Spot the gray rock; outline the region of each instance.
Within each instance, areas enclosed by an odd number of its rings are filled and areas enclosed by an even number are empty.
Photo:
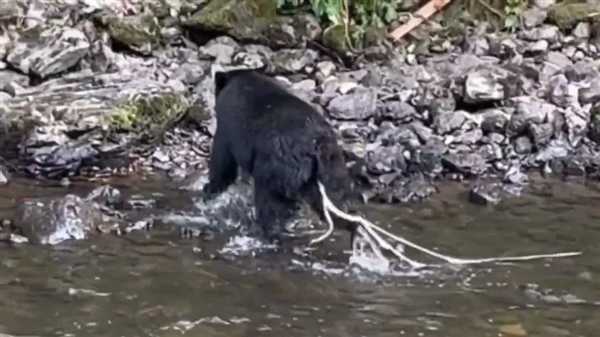
[[[538,149],[543,146],[549,143],[554,133],[554,128],[553,124],[549,123],[544,123],[540,124],[531,124],[527,127],[532,138],[534,143]]]
[[[590,138],[595,142],[600,144],[600,104],[596,104],[593,108],[591,112],[591,119],[589,127],[590,130],[589,133]]]
[[[501,183],[489,183],[477,182],[471,189],[469,195],[469,200],[473,203],[481,205],[493,205],[497,204],[502,200],[502,196],[503,192]]]
[[[471,38],[464,41],[463,49],[464,53],[470,53],[475,55],[480,56],[488,55],[490,51],[490,45],[487,38],[482,36],[478,36]]]
[[[554,159],[561,158],[565,158],[568,156],[570,147],[568,143],[564,140],[552,139],[547,145],[539,149],[537,153],[535,153],[533,158],[534,162],[539,163],[546,163]]]
[[[318,57],[318,53],[311,49],[304,50],[298,49],[282,49],[274,53],[272,60],[273,65],[277,71],[287,73],[296,73],[302,71],[308,66],[313,66]]]
[[[22,88],[29,86],[30,81],[28,76],[9,70],[2,70],[0,73],[0,90],[5,91],[13,95],[17,95]],[[14,90],[19,87],[20,89]]]
[[[533,2],[535,6],[542,9],[546,9],[556,4],[556,0],[534,0]]]
[[[561,52],[555,51],[551,51],[545,55],[545,60],[550,63],[557,66],[560,70],[562,70],[568,67],[573,65],[573,63],[568,56]]]
[[[272,24],[271,24],[262,32],[266,39],[264,41],[275,48],[288,47],[304,47],[307,41],[312,41],[316,39],[321,35],[322,31],[321,27],[318,21],[314,16],[307,14],[297,14],[292,16],[277,16]]]
[[[377,150],[368,153],[366,158],[367,162],[367,171],[373,174],[378,175],[395,172],[401,173],[406,171],[407,165],[405,161],[403,153],[404,151],[404,147],[397,145],[393,146],[386,146],[377,148]]]
[[[600,75],[595,79],[590,81],[589,86],[579,90],[579,101],[583,104],[594,104],[600,102]]]
[[[577,106],[570,106],[565,109],[563,115],[567,131],[567,138],[569,142],[572,146],[578,146],[581,140],[585,137],[588,132],[588,125],[591,118],[590,107],[585,108],[581,108]]]
[[[449,88],[433,84],[435,85],[429,85],[424,88],[419,88],[416,94],[411,99],[411,104],[416,107],[419,112],[435,114],[440,113],[448,113],[456,110],[456,101],[453,93]]]
[[[519,165],[513,165],[508,169],[503,178],[503,181],[510,184],[517,185],[525,185],[528,183],[529,179],[526,173],[524,173]]]
[[[2,165],[0,165],[0,185],[4,185],[8,184],[10,177],[9,172],[8,174],[8,169]],[[0,158],[1,161],[3,159],[1,158]]]
[[[17,218],[15,224],[31,242],[36,244],[55,245],[67,240],[79,240],[87,238],[103,221],[103,215],[98,206],[91,202],[74,195],[69,194],[61,198],[38,198],[25,200],[17,206]]]
[[[503,134],[505,130],[510,117],[510,115],[503,111],[499,109],[489,109],[481,112],[482,118],[482,122],[481,126],[482,130],[486,133],[490,133],[494,132],[498,133]]]
[[[556,106],[534,98],[526,96],[519,97],[516,97],[510,100],[517,106],[513,115],[512,115],[508,125],[508,129],[511,135],[519,135],[526,131],[529,125],[534,124],[541,124],[552,118],[552,116],[557,108]]]
[[[579,39],[589,39],[591,35],[591,26],[589,22],[579,22],[575,27],[572,32],[573,36],[574,36]]]
[[[426,143],[430,141],[432,139],[433,135],[434,134],[432,129],[424,125],[421,121],[416,120],[407,125],[419,139],[422,143]]]
[[[482,139],[483,135],[483,131],[479,127],[466,131],[459,131],[454,133],[446,138],[446,143],[449,144],[455,143],[467,145],[473,145],[477,143]]]
[[[517,154],[528,154],[532,152],[533,145],[529,137],[525,136],[521,136],[517,138],[516,138],[514,142],[514,148]]]
[[[201,57],[207,57],[212,60],[218,64],[225,64],[223,65],[231,64],[234,56],[240,49],[239,45],[236,41],[231,38],[227,36],[220,36],[210,41],[204,45],[200,47],[198,51]]]
[[[322,61],[317,63],[316,67],[320,76],[324,79],[334,74],[336,67],[335,63],[334,63],[330,61]]]
[[[458,110],[459,111],[448,112],[444,112],[434,115],[433,126],[435,131],[439,134],[444,135],[459,130],[461,130],[470,119],[469,115],[466,111]]]
[[[456,172],[478,176],[486,172],[489,166],[485,160],[480,154],[471,152],[471,153],[462,152],[458,153],[452,153],[444,155],[442,159],[445,167],[446,165],[451,171]]]
[[[527,45],[525,49],[525,53],[528,54],[536,54],[534,55],[546,53],[548,50],[550,45],[548,41],[546,40],[540,40],[531,43]]]
[[[329,102],[328,107],[328,111],[331,117],[342,120],[364,120],[370,118],[376,113],[377,103],[377,94],[375,89],[365,88],[359,88],[349,94],[336,97]]]
[[[423,174],[432,178],[442,174],[443,168],[442,157],[447,149],[445,145],[431,142],[423,146],[412,149],[409,162],[410,162],[410,167],[415,169]]]
[[[110,206],[116,206],[123,203],[124,199],[122,193],[118,189],[108,185],[105,185],[98,187],[93,190],[86,196],[86,200],[89,200],[103,205]]]
[[[522,50],[523,49],[518,42],[512,39],[508,38],[503,39],[497,38],[492,38],[489,40],[490,48],[489,54],[496,57],[503,59],[509,59],[519,54],[518,50]]]
[[[65,71],[76,65],[88,52],[90,45],[84,33],[77,29],[65,27],[52,27],[44,29],[35,29],[26,33],[21,34],[8,51],[6,61],[14,67],[26,74],[34,74],[42,78]]]
[[[550,79],[550,82],[546,85],[548,85],[549,91],[548,97],[551,102],[556,105],[560,107],[565,108],[572,106],[580,107],[579,100],[579,87],[569,82],[566,76],[562,75],[557,75]]]
[[[466,77],[464,99],[468,103],[478,103],[494,101],[498,101],[504,99],[505,94],[504,87],[501,80],[507,78],[507,73],[500,68],[490,67],[481,67],[468,73]]]
[[[542,26],[527,30],[524,30],[519,33],[519,37],[525,40],[531,41],[546,40],[551,43],[557,42],[560,38],[560,29],[556,26],[544,24]]]
[[[547,11],[543,10],[539,8],[533,7],[523,11],[522,16],[522,21],[525,28],[533,28],[539,26],[545,22],[547,15]]]
[[[415,108],[411,105],[405,102],[392,101],[390,102],[382,102],[383,106],[379,108],[380,116],[389,119],[404,122],[409,122],[413,120],[418,114]]]
[[[104,23],[108,26],[108,32],[113,40],[134,51],[144,55],[150,55],[160,41],[160,28],[157,20],[155,16],[146,14],[141,15],[125,16],[115,16],[111,15],[103,18]]]

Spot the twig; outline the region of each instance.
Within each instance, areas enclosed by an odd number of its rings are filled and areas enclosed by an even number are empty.
[[[392,31],[389,35],[395,42],[410,32],[434,14],[451,2],[453,0],[431,0],[423,6],[411,17],[409,21]]]
[[[329,211],[333,212],[336,216],[345,220],[360,224],[366,233],[372,237],[380,247],[390,251],[399,258],[407,262],[414,268],[420,268],[428,265],[410,259],[393,247],[386,241],[382,239],[378,232],[395,241],[425,253],[431,256],[436,257],[449,263],[461,265],[468,264],[478,264],[490,262],[497,262],[520,261],[547,258],[553,258],[574,256],[581,255],[581,252],[571,252],[505,257],[496,257],[472,259],[466,259],[453,257],[437,253],[391,233],[367,220],[362,217],[345,213],[335,206],[331,201],[327,195],[324,187],[321,182],[318,182],[319,190],[322,196],[325,216],[330,226],[326,234],[311,242],[312,243],[319,242],[323,240],[331,234],[333,225]],[[368,240],[368,236],[362,232],[358,232]],[[374,243],[370,242],[374,250],[375,251]]]
[[[492,6],[484,0],[477,0],[477,1],[479,4],[490,12],[498,16],[502,19],[506,18],[505,17],[505,15],[501,12]]]

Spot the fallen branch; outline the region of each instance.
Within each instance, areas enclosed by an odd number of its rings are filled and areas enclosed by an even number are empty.
[[[348,214],[342,211],[333,204],[326,193],[325,189],[321,182],[317,182],[322,198],[325,217],[329,225],[327,232],[323,235],[316,239],[311,241],[311,244],[317,243],[326,239],[333,231],[334,225],[329,212],[331,212],[339,218],[356,223],[360,225],[358,233],[370,244],[374,252],[383,260],[388,260],[380,252],[379,247],[389,251],[400,259],[406,262],[413,268],[419,268],[429,266],[428,264],[422,263],[412,260],[396,249],[392,247],[390,243],[383,239],[379,234],[380,233],[395,241],[445,261],[451,264],[465,265],[466,264],[478,264],[492,262],[498,262],[521,261],[548,258],[555,258],[581,255],[581,252],[571,252],[504,257],[495,257],[471,259],[466,259],[453,257],[437,253],[391,233],[367,220],[360,216]]]
[[[431,0],[423,6],[416,12],[412,15],[409,21],[400,26],[390,33],[389,36],[395,41],[400,39],[418,26],[452,1],[453,0]]]

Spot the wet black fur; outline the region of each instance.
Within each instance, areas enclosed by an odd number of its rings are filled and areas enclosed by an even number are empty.
[[[235,70],[215,73],[215,85],[217,126],[209,166],[209,182],[204,188],[205,197],[210,198],[222,192],[237,179],[239,167],[254,178],[254,200],[259,231],[270,241],[279,240],[285,224],[297,210],[298,202],[305,200],[323,219],[322,200],[318,190],[317,180],[321,181],[333,202],[342,207],[352,191],[352,184],[341,147],[337,143],[336,135],[324,117],[312,106],[289,92],[274,80],[254,70]],[[347,229],[354,231],[354,226],[344,223]]]

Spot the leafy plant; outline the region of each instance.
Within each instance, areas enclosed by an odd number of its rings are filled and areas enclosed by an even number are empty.
[[[505,15],[504,22],[504,27],[512,31],[518,28],[521,16],[524,9],[527,4],[527,0],[505,0],[505,4],[504,11]]]
[[[397,9],[403,0],[278,0],[278,4],[279,8],[283,8],[298,7],[304,5],[309,5],[315,15],[326,25],[344,25],[347,37],[355,37],[349,40],[358,41],[368,26],[381,28],[389,24],[398,18]]]

